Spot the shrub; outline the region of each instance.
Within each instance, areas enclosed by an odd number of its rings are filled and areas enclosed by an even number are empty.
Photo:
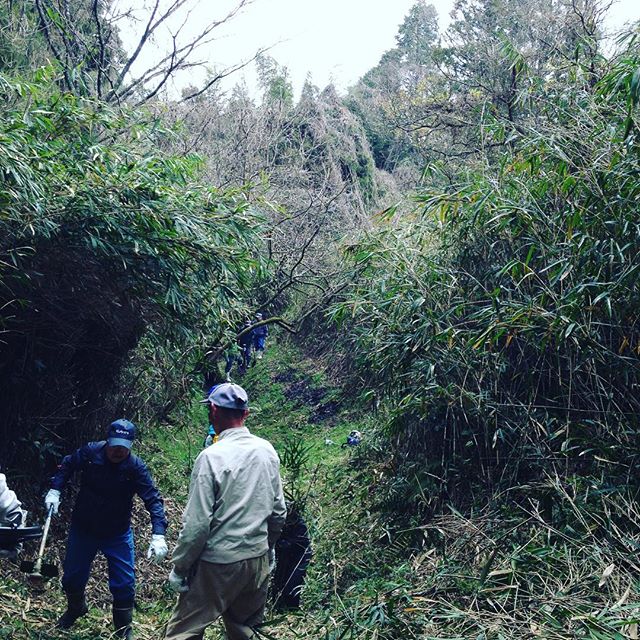
[[[132,413],[143,399],[155,406],[166,402],[166,389],[175,383],[175,372],[188,370],[212,338],[234,323],[244,295],[262,271],[258,257],[260,221],[241,190],[220,190],[197,184],[201,162],[196,156],[175,157],[157,152],[157,139],[171,134],[145,113],[112,108],[100,103],[59,93],[46,69],[33,85],[0,76],[0,92],[5,109],[0,118],[0,322],[3,344],[0,366],[0,386],[8,392],[0,411],[0,435],[5,443],[43,427],[51,436],[70,437],[112,418],[115,410]],[[137,373],[123,374],[135,348],[139,348]],[[148,383],[144,395],[140,395],[140,382]]]

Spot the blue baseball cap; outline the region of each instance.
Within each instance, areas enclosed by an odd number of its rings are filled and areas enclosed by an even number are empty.
[[[136,428],[133,423],[125,419],[119,419],[110,424],[107,436],[107,444],[110,446],[122,446],[131,449],[135,436]]]

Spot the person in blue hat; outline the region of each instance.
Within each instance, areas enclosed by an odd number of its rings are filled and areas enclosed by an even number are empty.
[[[261,324],[263,325],[256,326],[253,331],[254,343],[254,347],[257,359],[262,359],[266,345],[266,340],[269,334],[269,329],[267,324]],[[256,324],[262,322],[263,318],[262,313],[257,313],[255,317]]]
[[[113,598],[113,620],[117,637],[129,640],[133,637],[131,627],[135,591],[134,544],[131,523],[133,500],[136,494],[142,499],[151,517],[152,537],[147,556],[159,563],[166,557],[168,550],[165,538],[167,523],[162,499],[144,462],[131,452],[136,433],[136,426],[128,420],[120,419],[110,424],[105,440],[89,443],[64,458],[57,472],[51,479],[50,489],[45,498],[45,509],[58,514],[61,493],[73,474],[81,473],[80,488],[73,510],[63,569],[62,586],[68,601],[67,609],[57,623],[58,628],[67,629],[88,611],[85,595],[85,587],[89,577],[92,561],[99,550],[103,553],[108,563],[109,588]]]

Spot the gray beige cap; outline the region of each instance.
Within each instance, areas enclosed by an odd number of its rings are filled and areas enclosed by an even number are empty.
[[[200,402],[203,404],[213,404],[221,408],[236,409],[248,409],[248,397],[246,391],[238,385],[233,383],[224,383],[214,386],[210,391],[206,399]]]

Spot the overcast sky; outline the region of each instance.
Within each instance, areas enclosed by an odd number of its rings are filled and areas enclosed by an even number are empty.
[[[378,62],[383,53],[394,46],[397,29],[416,0],[255,0],[254,4],[230,24],[228,29],[231,35],[218,42],[219,52],[214,45],[211,53],[223,56],[230,62],[242,52],[246,56],[249,51],[247,44],[252,43],[256,46],[273,46],[269,53],[281,63],[289,68],[295,88],[299,91],[308,72],[316,85],[323,87],[332,82],[342,90],[353,84]],[[454,0],[436,0],[435,5],[441,15],[448,15]]]
[[[332,82],[342,91],[353,84],[367,71],[375,66],[384,52],[394,46],[397,29],[416,0],[255,0],[241,13],[215,31],[218,38],[199,54],[214,67],[220,69],[250,58],[259,48],[272,47],[268,53],[289,69],[296,93],[300,90],[308,73],[314,83],[321,88]],[[231,0],[193,0],[194,8],[189,23],[195,25],[194,31],[208,21],[222,17],[236,3]],[[635,0],[618,0],[610,11],[609,22],[610,28],[619,28],[624,22],[640,19],[640,4]],[[441,31],[447,26],[454,0],[432,0],[439,14]],[[227,86],[240,81],[244,77],[251,88],[255,85],[255,73],[250,68],[233,75]],[[178,85],[195,84],[202,78],[194,71],[191,76],[178,79]],[[143,0],[128,1],[126,6],[142,5]],[[133,38],[132,34],[125,34],[125,40]],[[163,44],[160,38],[156,44],[161,48]],[[141,63],[149,65],[147,58]]]

